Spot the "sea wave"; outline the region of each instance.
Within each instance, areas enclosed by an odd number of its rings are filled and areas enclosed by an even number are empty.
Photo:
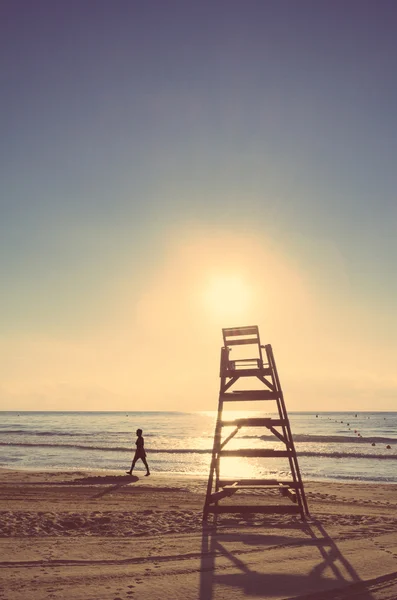
[[[136,450],[129,447],[115,446],[99,446],[79,444],[54,444],[50,443],[44,444],[45,443],[17,442],[0,442],[0,447],[23,447],[46,448],[56,448],[60,449],[67,448],[95,451],[110,452],[126,452],[130,453]],[[212,449],[153,449],[145,450],[149,453],[182,454],[208,454],[212,453]]]
[[[396,483],[395,477],[382,476],[371,475],[365,476],[367,475],[350,475],[338,474],[332,473],[332,480],[339,481],[361,482],[382,483]],[[321,480],[325,482],[329,480],[326,478]]]
[[[361,436],[316,435],[304,434],[296,434],[292,436],[296,443],[331,443],[344,444],[348,443],[361,444],[367,443],[382,444],[397,444],[397,438],[384,437],[378,436],[367,437]],[[23,429],[10,430],[0,431],[0,437],[10,435],[22,435],[29,439],[36,437],[73,437],[78,438],[82,437],[89,438],[97,437],[102,434],[110,437],[116,436],[131,435],[131,431],[108,432],[110,431],[97,432],[99,431],[82,433],[78,432],[52,431],[27,431]],[[274,441],[274,435],[241,435],[238,439],[254,439],[266,441]],[[153,437],[149,434],[145,434],[146,438]],[[211,435],[209,438],[213,439]]]
[[[135,452],[133,448],[120,446],[99,446],[79,444],[51,444],[23,442],[19,443],[9,442],[0,442],[0,446],[5,447],[23,447],[46,448],[56,448],[61,449],[68,448],[91,451],[112,452],[124,452],[128,453]],[[342,458],[363,459],[397,460],[397,454],[388,454],[349,452],[332,452],[299,451],[298,449],[297,456],[301,457],[329,458],[344,459]],[[148,454],[211,454],[213,449],[206,449],[190,448],[192,449],[180,448],[165,449],[159,448],[151,448],[146,450]]]
[[[16,435],[22,435],[27,437],[34,436],[45,436],[54,437],[58,436],[81,437],[91,437],[103,435],[110,436],[117,436],[119,437],[124,435],[132,437],[134,436],[135,432],[130,430],[120,431],[105,431],[85,432],[81,433],[77,432],[53,431],[25,430],[27,429],[1,430],[0,428],[0,436],[11,434]],[[145,433],[145,438],[154,437],[155,434]],[[245,436],[248,437],[256,438],[259,436]]]
[[[87,437],[91,436],[98,435],[98,432],[92,433],[80,433],[72,432],[50,431],[29,431],[21,429],[14,430],[8,430],[0,431],[0,436],[11,434],[16,435],[21,434],[25,436],[47,436],[51,437],[54,436],[83,437]]]
[[[397,454],[379,454],[371,453],[371,454],[348,452],[315,452],[305,451],[301,452],[297,451],[297,455],[300,457],[304,456],[307,457],[315,457],[334,458],[341,459],[345,458],[370,459],[380,459],[397,460]]]
[[[293,435],[293,441],[301,443],[301,442],[330,443],[352,443],[356,444],[367,443],[374,443],[397,444],[397,438],[382,437],[376,436],[377,437],[349,436],[338,436],[298,434],[295,435]],[[274,436],[267,435],[259,436],[259,439],[265,441],[274,441]]]

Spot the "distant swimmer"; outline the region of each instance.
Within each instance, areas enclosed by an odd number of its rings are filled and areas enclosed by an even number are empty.
[[[136,433],[137,435],[136,445],[136,449],[134,457],[129,471],[127,471],[127,474],[132,475],[132,472],[138,459],[141,459],[147,471],[146,476],[150,476],[150,471],[147,462],[146,457],[146,453],[144,447],[144,439],[142,433],[142,429],[137,429]]]

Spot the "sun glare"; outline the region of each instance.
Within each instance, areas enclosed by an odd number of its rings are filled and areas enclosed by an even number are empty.
[[[215,316],[222,316],[228,318],[238,318],[244,316],[249,308],[251,297],[251,291],[241,277],[233,275],[212,277],[204,293],[204,302],[207,310]]]

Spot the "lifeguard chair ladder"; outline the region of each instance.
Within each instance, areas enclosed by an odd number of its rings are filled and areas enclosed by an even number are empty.
[[[309,513],[287,412],[271,345],[262,346],[260,342],[259,330],[257,326],[222,329],[224,345],[221,349],[220,370],[220,386],[218,410],[210,469],[203,515],[205,521],[211,512],[216,515],[222,513],[298,513],[303,520]],[[289,462],[290,480],[265,479],[221,479],[221,457],[254,457],[267,459],[285,457]],[[235,401],[276,401],[278,418],[244,418],[233,420],[223,420],[223,403]],[[224,447],[241,429],[263,427],[273,434],[278,442],[284,444],[284,449],[250,449],[228,450]],[[222,499],[230,497],[240,490],[263,490],[276,487],[284,498],[283,504],[252,505],[246,504],[219,504]],[[230,360],[230,349],[245,345],[255,346],[255,357]],[[254,378],[257,389],[230,391],[234,384],[242,378]],[[232,426],[236,427],[226,438],[222,440],[222,428]],[[262,349],[265,355],[264,363]]]

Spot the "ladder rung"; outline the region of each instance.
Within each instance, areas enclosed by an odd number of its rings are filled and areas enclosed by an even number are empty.
[[[244,418],[230,421],[222,421],[221,424],[223,426],[236,426],[243,427],[241,426],[255,427],[259,427],[263,426],[267,427],[272,426],[280,426],[286,424],[286,420],[281,419],[265,418]]]
[[[242,391],[238,391],[221,393],[220,397],[225,401],[237,401],[260,400],[278,400],[280,395],[275,392],[268,390],[244,390]]]
[[[223,479],[218,482],[219,486],[223,488],[227,486],[235,484],[238,485],[253,485],[264,486],[283,485],[287,486],[291,488],[295,488],[299,489],[302,485],[300,483],[287,480],[265,479],[242,479],[238,480],[234,479]]]
[[[206,510],[211,513],[245,513],[284,514],[295,514],[300,512],[299,506],[295,505],[222,505],[214,506],[207,506]]]
[[[292,452],[287,450],[258,449],[241,449],[237,450],[221,450],[219,454],[225,457],[252,457],[256,458],[263,457],[288,457],[292,456]]]
[[[251,484],[245,485],[246,484],[229,485],[223,486],[221,487],[225,490],[229,490],[250,489],[258,489],[275,488],[279,489],[280,488],[280,484],[276,483],[274,484],[269,484],[266,486],[259,484]],[[284,489],[288,489],[286,485]]]

